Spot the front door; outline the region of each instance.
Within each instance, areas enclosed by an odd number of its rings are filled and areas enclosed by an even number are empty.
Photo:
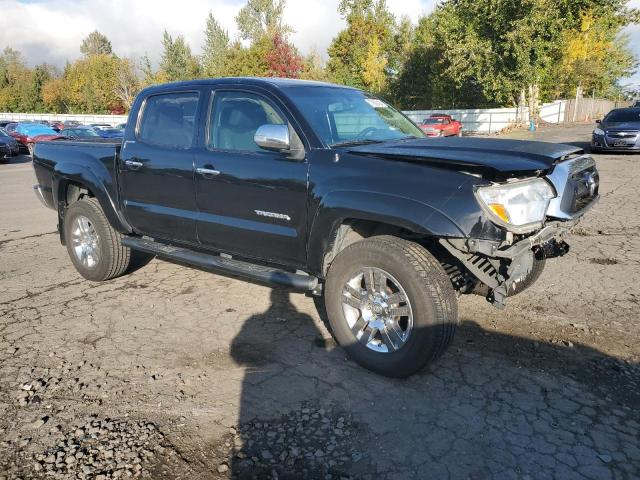
[[[302,265],[306,261],[307,183],[308,166],[306,159],[293,160],[284,153],[263,150],[254,143],[254,133],[263,124],[289,124],[289,120],[277,100],[269,96],[241,90],[221,89],[214,91],[205,125],[204,144],[195,155],[196,174],[195,179],[198,214],[197,232],[200,242],[204,245],[224,252],[267,260],[276,263],[296,263]]]
[[[196,208],[194,188],[194,148],[199,98],[199,92],[180,92],[153,95],[145,100],[135,139],[126,139],[120,155],[120,184],[125,214],[135,231],[149,236],[197,244],[196,225]]]

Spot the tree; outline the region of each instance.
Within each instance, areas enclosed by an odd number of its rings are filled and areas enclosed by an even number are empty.
[[[394,73],[385,69],[393,56],[394,44],[395,19],[387,9],[385,0],[341,0],[339,7],[339,11],[347,23],[347,28],[341,31],[331,44],[328,50],[329,58],[327,69],[333,80],[337,82],[361,88],[368,88],[374,84],[377,91],[382,92],[386,87],[387,81]]]
[[[395,94],[406,108],[472,107],[487,107],[513,105],[517,103],[521,90],[539,90],[542,101],[571,93],[570,85],[574,85],[578,78],[570,72],[579,72],[600,86],[595,91],[601,94],[616,87],[615,80],[630,71],[629,55],[624,53],[619,35],[621,27],[637,19],[637,11],[627,8],[624,0],[503,0],[450,0],[440,4],[430,16],[420,19],[408,59],[394,87]],[[587,12],[592,12],[593,39],[607,40],[609,47],[603,50],[610,53],[606,59],[595,51],[586,56],[567,61],[577,50],[571,39],[580,35],[582,20]],[[583,36],[582,44],[589,51],[597,44]]]
[[[151,61],[151,60],[146,52],[140,60],[138,67],[142,74],[142,86],[146,87],[157,83],[157,76],[156,72],[154,72]]]
[[[555,95],[567,94],[574,91],[579,86],[586,92],[591,92],[599,96],[615,96],[621,92],[616,82],[619,78],[631,76],[636,66],[636,62],[628,46],[628,37],[621,35],[606,22],[599,21],[592,10],[583,12],[578,29],[566,31],[564,37],[564,48],[562,52],[562,60],[555,70],[556,83],[550,86]]]
[[[210,11],[206,22],[205,37],[205,42],[203,46],[202,66],[204,75],[208,77],[220,77],[225,75],[224,67],[230,46],[230,39],[227,31],[223,29],[213,16]]]
[[[379,41],[377,37],[372,37],[363,66],[362,79],[367,89],[375,93],[381,93],[386,85],[386,81],[385,68],[387,64],[387,60],[382,54]]]
[[[125,110],[125,106],[117,93],[118,81],[118,72],[123,61],[111,55],[100,54],[81,59],[68,65],[63,75],[66,101],[69,110],[78,113],[108,113]]]
[[[270,75],[270,70],[267,61],[267,56],[272,46],[272,41],[265,36],[254,42],[247,48],[243,47],[239,41],[235,42],[231,47],[226,58],[224,70],[227,76],[249,76],[266,77]]]
[[[282,35],[285,39],[293,30],[284,23],[283,17],[286,0],[248,0],[246,5],[242,8],[236,17],[236,22],[242,39],[254,42],[265,36],[273,37],[277,34]]]
[[[192,79],[199,77],[200,69],[198,59],[192,55],[190,48],[182,35],[177,36],[174,40],[165,29],[163,37],[163,45],[164,49],[160,66],[160,79],[166,81],[175,81]]]
[[[269,76],[287,78],[299,78],[303,71],[304,66],[303,61],[296,48],[283,38],[280,33],[276,33],[272,40],[272,44],[270,50],[266,56],[266,60]]]
[[[110,55],[113,53],[111,43],[105,35],[96,30],[89,34],[83,41],[80,48],[81,53],[86,57],[94,55]]]
[[[130,111],[136,96],[141,87],[132,62],[127,59],[121,59],[116,64],[114,92],[125,111]]]
[[[42,97],[46,110],[56,113],[67,113],[69,110],[68,98],[65,80],[62,78],[54,78],[45,83],[42,88]]]
[[[308,80],[324,81],[328,81],[328,75],[321,56],[319,52],[314,49],[303,59],[303,69],[300,78]]]

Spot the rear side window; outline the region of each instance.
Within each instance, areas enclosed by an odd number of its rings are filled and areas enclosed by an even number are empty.
[[[152,96],[146,99],[137,137],[139,140],[150,144],[176,148],[190,148],[194,140],[196,113],[199,96],[197,92],[184,92],[180,93],[161,94]]]

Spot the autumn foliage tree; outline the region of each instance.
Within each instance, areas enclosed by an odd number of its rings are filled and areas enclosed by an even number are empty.
[[[286,40],[281,33],[276,33],[273,37],[270,51],[267,53],[266,60],[269,76],[288,78],[299,78],[303,72],[304,66],[303,60],[293,45]]]

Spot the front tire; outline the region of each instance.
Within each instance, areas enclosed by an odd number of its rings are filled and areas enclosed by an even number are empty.
[[[379,236],[360,241],[345,248],[332,263],[327,276],[325,292],[325,303],[330,326],[337,341],[357,363],[370,370],[389,377],[403,378],[411,375],[442,355],[451,342],[458,322],[456,296],[448,277],[437,260],[425,249],[418,244],[390,236]]]
[[[96,198],[84,198],[72,204],[67,210],[64,221],[64,232],[68,253],[76,269],[84,278],[94,281],[103,281],[118,277],[128,269],[131,259],[131,250],[121,245],[122,235],[113,228],[104,214]]]

